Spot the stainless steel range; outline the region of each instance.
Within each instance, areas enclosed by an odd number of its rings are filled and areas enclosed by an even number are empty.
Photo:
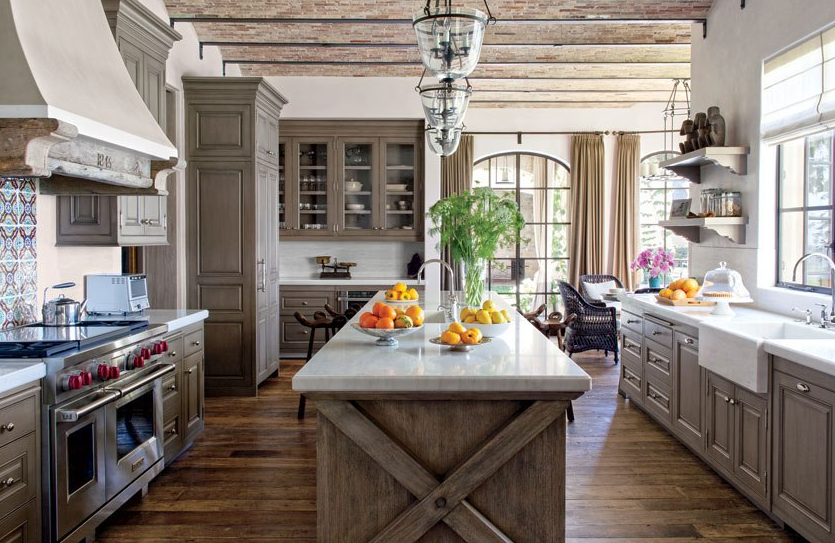
[[[83,540],[93,541],[96,527],[114,511],[139,491],[146,491],[148,483],[161,471],[163,465],[162,376],[174,370],[175,366],[164,361],[168,345],[161,339],[167,331],[166,325],[149,326],[147,322],[97,322],[86,325],[58,327],[32,326],[0,332],[0,359],[39,358],[48,367],[43,390],[44,407],[42,416],[43,444],[42,482],[44,493],[44,540],[56,543],[76,543]]]

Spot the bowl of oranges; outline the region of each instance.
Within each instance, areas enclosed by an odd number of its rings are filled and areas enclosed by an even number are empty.
[[[408,288],[406,284],[398,281],[390,290],[385,291],[385,298],[388,303],[403,304],[407,304],[419,299],[419,294],[415,288]]]
[[[398,342],[396,338],[405,336],[423,327],[424,313],[420,306],[414,305],[405,309],[395,308],[383,302],[378,302],[373,305],[372,311],[361,314],[357,323],[351,323],[354,329],[366,335],[377,338],[376,345],[381,346],[397,346]]]
[[[682,278],[671,282],[667,287],[663,289],[656,295],[659,302],[674,305],[689,305],[698,304],[699,302],[696,298],[701,287],[696,279],[690,278]]]
[[[492,342],[489,338],[485,337],[479,329],[474,327],[469,329],[457,322],[453,322],[448,327],[439,337],[431,338],[429,343],[450,347],[450,350],[456,352],[469,352],[474,347]]]
[[[491,338],[497,337],[504,333],[510,328],[511,318],[507,310],[499,310],[491,300],[484,301],[481,308],[472,308],[466,307],[462,309],[459,315],[460,320],[465,329],[472,329],[476,328],[481,331],[484,337]]]

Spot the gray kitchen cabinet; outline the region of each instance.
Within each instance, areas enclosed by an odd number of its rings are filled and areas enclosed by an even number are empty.
[[[835,378],[774,356],[771,387],[773,418],[772,444],[774,473],[771,484],[773,512],[788,525],[813,543],[833,542],[833,520],[835,509]]]
[[[186,357],[183,362],[183,379],[184,401],[183,417],[185,428],[184,441],[188,443],[194,440],[197,435],[202,432],[204,425],[203,409],[204,401],[204,354],[202,350]]]
[[[280,201],[282,207],[280,224],[283,239],[338,238],[348,240],[374,240],[421,241],[423,237],[423,123],[419,121],[294,121],[281,121],[282,137],[279,148],[279,169],[282,175]]]
[[[150,246],[167,244],[168,224],[166,196],[153,196],[126,195],[122,196],[58,196],[57,246]],[[165,67],[171,46],[183,37],[137,0],[101,0],[124,63],[140,95],[151,113],[161,127],[166,128]]]
[[[171,333],[164,338],[169,347],[165,362],[176,365],[176,370],[165,377],[162,384],[163,394],[163,424],[165,463],[169,463],[191,446],[196,438],[203,430],[204,395],[203,390],[203,359],[204,353],[203,346],[204,336],[202,322]]]
[[[41,505],[40,470],[41,465],[40,434],[40,389],[37,382],[0,394],[0,542],[28,542],[33,543],[41,541],[41,528],[40,515]]]
[[[634,403],[643,405],[643,340],[641,331],[635,331],[634,327],[628,327],[624,325],[621,331],[621,360],[620,393]],[[638,322],[634,315],[624,312],[623,318],[624,322],[629,321]]]
[[[716,466],[725,471],[726,475],[754,501],[759,501],[760,505],[766,503],[768,492],[767,482],[768,464],[768,399],[764,396],[755,394],[720,377],[711,372],[707,372],[707,404],[705,413],[707,442],[706,454]]]
[[[206,395],[255,395],[259,384],[278,369],[279,353],[278,240],[279,174],[277,160],[265,160],[272,155],[258,151],[276,145],[271,151],[278,156],[278,134],[265,134],[257,128],[256,112],[267,112],[266,118],[277,119],[286,100],[262,78],[184,77],[183,81],[185,96],[188,159],[187,192],[187,240],[187,303],[189,307],[210,310],[210,316],[205,322],[205,351],[203,371]],[[278,123],[266,122],[267,129],[274,130]]]
[[[673,400],[672,415],[673,430],[680,439],[696,451],[702,452],[705,447],[703,397],[705,371],[699,366],[698,339],[692,335],[676,331],[674,337],[672,363]]]
[[[324,306],[327,304],[336,309],[337,305],[336,291],[331,287],[297,287],[283,286],[281,292],[281,308],[280,349],[283,356],[304,356],[307,352],[311,330],[303,326],[295,319],[294,314],[298,312],[312,320],[314,311],[324,311]],[[324,332],[320,330],[316,332],[314,344],[314,353],[325,344]]]

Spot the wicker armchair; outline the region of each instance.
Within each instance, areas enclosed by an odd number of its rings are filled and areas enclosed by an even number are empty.
[[[618,330],[616,312],[615,308],[607,307],[601,307],[591,304],[584,299],[574,287],[563,281],[559,281],[559,287],[567,316],[576,315],[575,319],[567,326],[565,337],[565,348],[569,355],[590,350],[604,350],[607,355],[609,350],[614,353],[614,362],[619,363]]]
[[[610,281],[614,281],[618,288],[624,288],[622,281],[615,276],[599,274],[601,275],[581,275],[579,279],[580,283],[580,290],[584,299],[590,303],[601,306],[604,305],[600,300],[593,300],[590,296],[585,287],[586,282],[594,284],[603,283]]]

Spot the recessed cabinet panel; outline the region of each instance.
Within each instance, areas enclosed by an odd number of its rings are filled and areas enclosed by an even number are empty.
[[[141,200],[140,196],[120,196],[119,217],[119,226],[120,234],[126,236],[142,236],[143,230]]]
[[[736,404],[736,413],[735,474],[743,483],[760,496],[765,497],[767,492],[766,480],[768,456],[767,451],[767,403],[765,399],[738,387],[735,394]]]
[[[236,156],[245,157],[251,153],[252,145],[250,133],[251,129],[251,107],[246,105],[192,104],[188,108],[189,120],[189,129],[194,131],[195,137],[190,139],[189,151],[192,157],[210,156],[217,153],[222,153],[226,156],[232,157]]]
[[[191,170],[196,177],[196,208],[198,227],[197,234],[201,240],[198,250],[199,274],[243,274],[243,241],[241,227],[244,221],[243,182],[249,171],[248,165],[219,169],[195,167]]]
[[[117,221],[112,215],[116,207],[111,205],[112,197],[84,196],[59,196],[57,200],[57,245],[81,244],[92,245],[110,245],[115,243],[117,238]]]
[[[207,378],[244,378],[248,373],[244,363],[245,357],[241,347],[244,343],[243,327],[240,323],[230,322],[205,322],[205,335],[207,363]]]
[[[734,407],[730,402],[734,395],[734,387],[732,383],[709,372],[707,382],[707,455],[713,459],[717,464],[726,469],[729,473],[733,472],[734,414]]]
[[[704,370],[698,365],[698,339],[681,333],[676,333],[674,338],[673,375],[674,390],[673,395],[673,423],[677,436],[699,452],[704,450],[704,431],[702,402],[704,386]]]
[[[201,308],[209,310],[210,312],[219,311],[234,311],[238,312],[243,310],[243,297],[242,288],[238,285],[222,286],[224,285],[201,285],[199,288],[199,303]]]

